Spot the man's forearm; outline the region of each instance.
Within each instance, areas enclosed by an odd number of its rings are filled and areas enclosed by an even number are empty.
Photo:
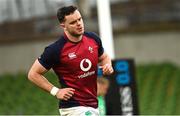
[[[29,80],[39,87],[48,92],[50,92],[53,86],[43,75],[33,72],[29,72],[28,77]]]
[[[114,70],[113,69],[111,61],[111,59],[105,52],[102,56],[101,55],[99,59],[100,67],[102,70],[104,75],[108,75],[112,74]]]
[[[99,58],[99,62],[101,66],[105,65],[106,64],[112,65],[110,57],[105,53]]]

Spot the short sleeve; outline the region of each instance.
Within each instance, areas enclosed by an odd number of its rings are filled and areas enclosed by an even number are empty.
[[[98,56],[100,57],[104,52],[104,50],[101,39],[98,37],[100,36],[98,36],[94,33],[96,37],[99,48],[98,49]]]
[[[58,59],[57,54],[55,51],[56,50],[51,47],[49,46],[45,48],[44,51],[38,59],[38,60],[42,66],[49,70],[51,68],[57,63],[58,63]]]

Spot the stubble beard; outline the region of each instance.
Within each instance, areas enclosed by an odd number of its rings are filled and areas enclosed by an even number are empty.
[[[71,35],[78,38],[79,37],[83,35],[84,31],[80,33],[70,33]]]

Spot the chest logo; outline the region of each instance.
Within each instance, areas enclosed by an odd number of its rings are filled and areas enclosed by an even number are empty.
[[[90,45],[88,49],[90,52],[91,53],[93,53],[93,49]]]
[[[83,59],[80,63],[80,67],[82,71],[86,72],[89,71],[90,67],[91,69],[92,64],[90,60],[88,59]]]
[[[75,53],[76,52],[73,52],[68,54],[69,59],[73,59],[77,57]]]

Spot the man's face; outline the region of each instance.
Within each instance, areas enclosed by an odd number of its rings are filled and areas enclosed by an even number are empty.
[[[64,27],[65,30],[69,32],[69,34],[71,34],[73,36],[79,36],[83,34],[84,32],[84,24],[80,13],[77,9],[74,13],[67,16],[65,16]]]

